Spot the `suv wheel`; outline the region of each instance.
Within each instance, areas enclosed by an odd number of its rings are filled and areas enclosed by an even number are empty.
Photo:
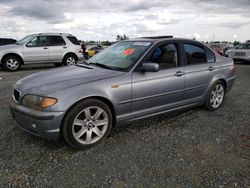
[[[63,61],[63,64],[67,66],[74,65],[77,63],[77,58],[73,55],[69,55],[65,56],[65,57]]]
[[[209,111],[213,111],[217,110],[221,107],[225,97],[225,87],[223,82],[221,81],[217,81],[211,88],[208,95],[206,99],[205,105],[206,107]]]
[[[64,139],[70,146],[80,149],[85,149],[93,146],[99,143],[105,139],[109,135],[113,122],[112,115],[111,111],[107,105],[101,101],[93,99],[89,99],[79,103],[70,110],[66,116],[62,125],[61,132]]]
[[[12,71],[10,72],[18,71],[21,67],[21,62],[20,58],[19,58],[16,56],[8,56],[4,58],[3,61],[3,69],[7,71]]]

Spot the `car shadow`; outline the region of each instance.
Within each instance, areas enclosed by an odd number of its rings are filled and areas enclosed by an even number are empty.
[[[118,126],[114,129],[112,131],[109,137],[115,137],[126,132],[137,132],[142,131],[148,129],[152,129],[156,127],[158,128],[162,126],[168,126],[172,128],[173,129],[177,128],[175,124],[173,126],[172,124],[177,121],[181,118],[185,116],[190,116],[191,114],[195,114],[197,111],[198,110],[203,110],[202,107],[196,107],[194,108],[184,109],[159,115],[158,115],[140,120],[137,120],[133,122],[120,126]],[[186,126],[183,124],[179,126]],[[191,120],[194,118],[193,117],[189,119]],[[189,121],[188,119],[187,117],[187,121]]]

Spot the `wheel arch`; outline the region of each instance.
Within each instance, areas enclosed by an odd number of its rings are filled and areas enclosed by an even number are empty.
[[[73,108],[79,103],[85,100],[94,99],[99,100],[105,103],[110,109],[112,114],[113,122],[112,128],[115,128],[116,126],[116,114],[114,106],[110,100],[104,97],[100,96],[92,96],[88,97],[81,99],[77,101],[69,107],[66,111],[60,126],[60,130],[65,118],[71,109]]]
[[[71,55],[75,57],[78,62],[78,56],[73,52],[68,52],[66,53],[65,53],[63,57],[63,61],[65,61],[65,58],[69,55]]]
[[[1,64],[2,64],[5,58],[9,56],[15,56],[19,58],[21,62],[21,65],[24,65],[24,63],[23,59],[19,54],[15,53],[7,53],[4,55],[3,56],[1,60]]]
[[[227,83],[225,79],[223,78],[221,78],[216,81],[220,81],[224,84],[225,90],[226,92],[227,88]]]

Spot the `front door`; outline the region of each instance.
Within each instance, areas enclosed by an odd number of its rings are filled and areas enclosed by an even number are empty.
[[[30,40],[31,41],[27,43],[23,50],[24,57],[24,62],[27,63],[41,63],[48,62],[49,50],[47,45],[46,36],[37,36]]]
[[[160,68],[159,72],[144,72],[135,70],[132,75],[132,114],[135,118],[138,116],[146,116],[144,115],[155,113],[176,107],[183,101],[184,88],[185,78],[184,67],[180,66],[180,58],[178,58],[178,44],[165,43],[167,44],[162,44],[155,48],[150,55],[149,62],[158,63]]]

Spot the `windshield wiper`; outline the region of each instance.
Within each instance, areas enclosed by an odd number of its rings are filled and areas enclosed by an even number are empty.
[[[92,65],[90,64],[98,66],[102,68],[113,70],[115,70],[115,68],[113,67],[108,66],[104,64],[98,63],[89,62],[89,63],[87,64]]]

